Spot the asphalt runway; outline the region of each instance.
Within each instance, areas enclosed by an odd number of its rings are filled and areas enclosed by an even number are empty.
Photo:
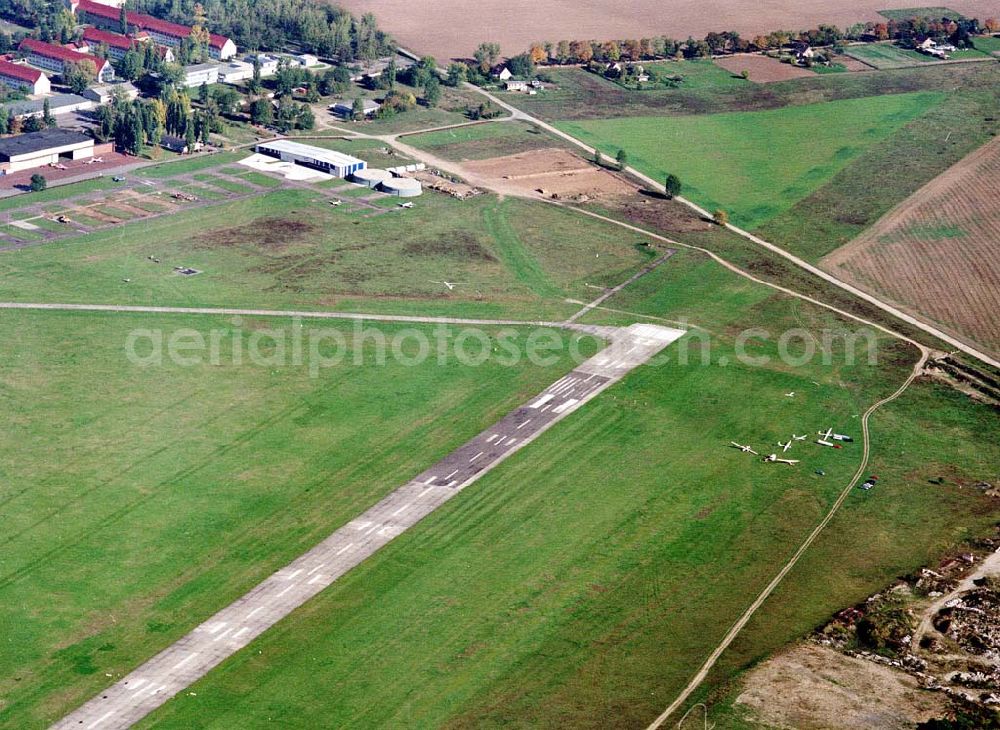
[[[574,327],[610,338],[610,345],[530,400],[339,529],[315,547],[268,578],[199,626],[53,726],[60,729],[77,728],[108,730],[129,727],[166,702],[410,527],[418,522],[561,419],[575,411],[685,333],[680,330],[639,323],[623,329]]]

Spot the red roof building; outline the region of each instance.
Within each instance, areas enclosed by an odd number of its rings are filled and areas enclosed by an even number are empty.
[[[190,37],[192,31],[191,27],[163,20],[149,15],[128,11],[125,16],[130,29],[134,28],[147,32],[157,44],[173,47],[179,45],[182,39]],[[119,9],[88,0],[79,0],[74,7],[81,20],[91,23],[102,28],[121,31]],[[209,52],[212,57],[223,60],[235,55],[238,49],[232,40],[217,34],[209,34]]]
[[[23,64],[13,63],[5,58],[0,61],[0,82],[8,86],[25,90],[32,94],[48,94],[51,89],[48,77],[39,70]]]
[[[30,63],[43,69],[47,69],[59,74],[63,74],[67,63],[92,63],[96,70],[96,80],[100,83],[106,83],[114,78],[114,70],[106,59],[30,38],[25,38],[19,46],[19,51],[25,54]]]

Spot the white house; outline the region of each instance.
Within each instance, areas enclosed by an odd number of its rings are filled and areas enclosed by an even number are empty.
[[[292,57],[292,60],[303,67],[312,67],[319,64],[319,60],[317,56],[310,54],[300,54]]]
[[[82,96],[100,105],[109,103],[114,97],[115,93],[121,94],[129,101],[136,99],[139,95],[139,91],[133,84],[126,82],[126,83],[103,85],[91,87],[83,92]]]
[[[260,66],[260,72],[262,77],[272,76],[276,74],[280,64],[280,57],[265,54],[250,54],[245,56],[244,61],[252,65],[256,59]]]

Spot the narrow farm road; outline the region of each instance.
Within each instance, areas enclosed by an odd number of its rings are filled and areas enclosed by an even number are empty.
[[[823,270],[792,254],[784,249],[732,224],[726,224],[729,230],[782,257],[802,269],[842,289],[950,345],[955,348],[996,368],[1000,368],[1000,362],[989,355],[951,336],[937,328],[886,303],[874,296],[845,282]],[[528,122],[568,142],[592,155],[596,152],[594,148],[549,124],[520,110],[489,92],[468,83],[469,88],[473,89],[495,104],[511,113],[512,118]],[[631,167],[626,167],[624,171],[642,182],[653,190],[664,193],[664,185]],[[711,214],[693,202],[678,196],[676,200],[689,207],[703,217],[712,218]]]

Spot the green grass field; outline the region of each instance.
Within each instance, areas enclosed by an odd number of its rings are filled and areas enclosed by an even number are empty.
[[[972,39],[976,48],[976,49],[987,53],[996,53],[1000,52],[1000,36],[977,36]]]
[[[963,18],[963,15],[946,7],[938,6],[923,6],[920,7],[880,10],[878,14],[890,20],[907,20],[912,18],[927,17],[935,19],[948,18],[954,20],[959,20]]]
[[[738,88],[747,84],[745,80],[731,72],[718,66],[710,60],[687,60],[683,61],[669,61],[645,64],[643,66],[651,80],[643,84],[643,91],[658,89],[674,89],[697,90],[703,89],[722,90]]]
[[[532,125],[519,122],[489,122],[480,124],[403,137],[403,142],[447,160],[457,161],[466,160],[477,160],[532,151],[538,149],[565,146],[564,142],[541,132]]]
[[[943,94],[917,93],[830,102],[761,112],[662,118],[645,117],[560,123],[561,129],[613,156],[620,147],[628,152],[631,165],[661,181],[668,172],[678,175],[684,184],[683,195],[710,210],[726,208],[733,222],[744,227],[756,227],[783,212],[827,182],[857,156],[890,136],[892,132],[942,102]]]
[[[856,450],[839,453],[804,445],[801,469],[771,469],[725,446],[735,436],[768,444],[817,422],[852,430],[855,413],[902,378],[913,353],[885,343],[880,366],[846,365],[836,354],[830,366],[721,366],[742,326],[801,327],[814,332],[831,323],[824,314],[734,278],[700,256],[683,253],[608,305],[670,318],[691,318],[712,331],[712,365],[677,363],[683,341],[670,348],[671,362],[642,370],[545,435],[232,659],[146,720],[141,727],[227,727],[253,725],[261,718],[291,726],[566,727],[644,726],[662,709],[820,517],[856,464]],[[809,630],[816,622],[995,521],[998,509],[972,490],[931,488],[925,479],[947,464],[959,481],[979,478],[1000,456],[992,436],[988,453],[970,441],[977,432],[999,435],[994,417],[960,396],[923,384],[913,398],[875,426],[883,445],[872,468],[884,476],[880,492],[854,493],[802,580],[765,607],[748,640],[740,640],[709,687],[722,687],[749,663]],[[773,341],[754,348],[754,356],[776,355]],[[623,315],[597,314],[592,321],[623,321]],[[801,395],[792,401],[782,396],[791,388]]]
[[[474,368],[457,363],[377,364],[374,343],[346,350],[344,364],[310,377],[308,364],[254,365],[245,351],[240,363],[230,355],[235,330],[279,329],[291,338],[291,322],[178,317],[18,312],[0,314],[0,330],[10,344],[0,355],[6,438],[0,446],[3,560],[0,569],[0,622],[5,640],[0,666],[0,728],[43,727],[108,682],[106,674],[138,663],[315,543],[439,457],[557,379],[571,367],[564,353],[552,367],[490,363]],[[225,334],[218,364],[136,366],[125,358],[125,342],[135,328]],[[380,327],[391,338],[400,326]],[[353,325],[338,325],[349,336]]]
[[[866,44],[858,46],[851,46],[846,49],[846,54],[871,65],[881,70],[888,69],[896,69],[910,66],[921,63],[935,61],[933,57],[910,50],[901,48],[888,44]]]
[[[52,243],[0,259],[0,294],[4,299],[145,304],[327,309],[539,319],[561,319],[579,308],[564,299],[594,299],[594,287],[620,283],[649,258],[634,245],[638,237],[626,237],[601,222],[579,221],[573,213],[540,204],[482,196],[465,202],[438,195],[423,196],[412,210],[362,217],[341,213],[316,191],[284,189],[247,199],[197,208]],[[189,266],[205,272],[195,277],[179,277],[172,271],[174,266]],[[442,281],[461,282],[453,292]],[[208,184],[222,184],[223,178],[213,178]]]

